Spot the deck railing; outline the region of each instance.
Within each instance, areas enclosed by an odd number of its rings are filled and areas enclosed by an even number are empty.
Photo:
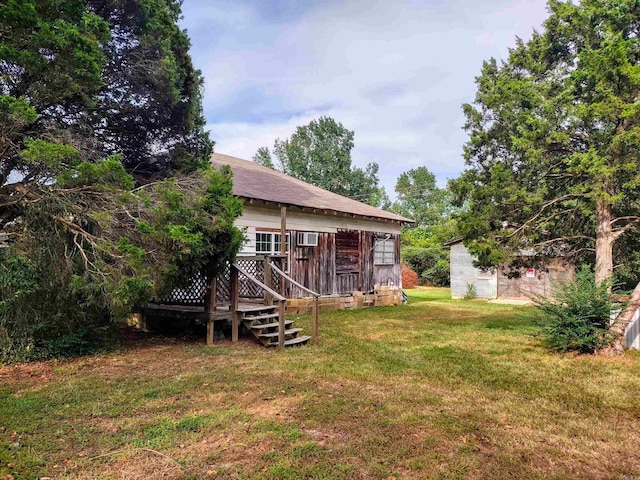
[[[278,348],[284,349],[285,337],[285,319],[286,297],[276,292],[269,286],[259,280],[249,273],[235,262],[231,266],[231,303],[229,308],[232,312],[232,342],[238,341],[239,314],[238,310],[239,302],[240,283],[239,278],[240,274],[244,276],[252,284],[263,289],[265,293],[278,302]],[[272,277],[264,275],[267,282]]]
[[[278,303],[278,347],[284,347],[285,337],[285,324],[286,294],[293,294],[293,288],[297,288],[313,297],[312,315],[313,319],[312,330],[312,343],[318,343],[318,318],[320,294],[304,286],[289,276],[284,270],[286,256],[275,255],[271,256],[247,256],[237,257],[233,263],[227,264],[222,274],[208,281],[201,275],[196,275],[188,286],[174,290],[164,298],[157,299],[154,303],[173,305],[204,306],[204,317],[208,318],[207,325],[207,344],[213,344],[214,334],[214,319],[218,305],[229,303],[229,310],[232,315],[232,341],[238,341],[239,317],[238,308],[241,299],[252,301],[262,297],[264,305],[274,305],[274,301]],[[288,290],[286,282],[292,285]]]
[[[265,279],[272,279],[271,271],[275,272],[279,277],[305,292],[310,294],[313,298],[312,316],[313,320],[312,325],[312,344],[317,344],[318,338],[318,325],[319,321],[318,317],[319,313],[319,300],[320,294],[306,287],[295,280],[288,275],[267,257],[266,256],[264,262],[265,268]]]

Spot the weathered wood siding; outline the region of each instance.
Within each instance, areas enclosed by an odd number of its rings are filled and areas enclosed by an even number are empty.
[[[571,280],[574,278],[574,268],[558,259],[552,259],[545,265],[545,269],[534,269],[534,276],[531,278],[526,276],[526,269],[522,269],[518,272],[520,276],[514,276],[507,267],[498,269],[497,285],[497,292],[498,298],[527,298],[531,296],[540,295],[546,297],[551,297],[554,283]]]
[[[374,238],[376,234],[372,232],[360,231],[359,233],[360,237],[361,257],[361,278],[360,291],[368,292],[373,291],[375,283],[374,280],[374,265],[373,260],[374,256],[373,252]]]
[[[390,265],[374,265],[374,247],[375,237],[372,233],[370,236],[370,244],[369,248],[370,256],[369,260],[371,267],[371,277],[368,290],[372,290],[376,287],[381,286],[389,286],[402,287],[400,259],[400,248],[401,244],[400,235],[390,235],[388,238],[394,242],[394,264]],[[378,239],[386,238],[389,235],[385,233],[377,233]]]
[[[346,294],[355,291],[361,291],[360,275],[362,266],[360,261],[361,257],[361,234],[357,231],[339,231],[335,234],[336,254],[336,293],[341,294]]]
[[[313,290],[321,294],[326,295],[334,293],[333,288],[333,281],[335,269],[335,235],[328,233],[318,233],[318,246],[299,246],[297,243],[297,237],[298,231],[290,231],[292,242],[290,276],[300,283]],[[295,297],[305,296],[300,292],[293,292]]]
[[[380,221],[357,219],[348,216],[328,215],[290,209],[287,213],[287,230],[291,241],[289,275],[297,281],[309,288],[323,295],[340,294],[348,294],[354,291],[372,292],[376,286],[401,286],[400,263],[400,224]],[[246,241],[241,250],[240,256],[252,256],[256,254],[255,235],[259,230],[280,232],[280,213],[278,209],[245,204],[243,215],[237,220],[237,225],[245,230]],[[395,265],[374,265],[374,248],[376,241],[387,238],[394,240],[395,250]],[[301,246],[297,244],[299,232],[318,232],[318,246]],[[286,291],[295,299],[306,295],[294,288]]]
[[[400,235],[400,223],[361,219],[344,214],[325,214],[321,212],[302,211],[290,206],[287,211],[287,230],[315,232],[335,233],[339,230],[349,230],[387,233]],[[280,229],[280,210],[276,208],[269,208],[245,202],[242,215],[236,221],[237,226],[243,228],[265,228]]]

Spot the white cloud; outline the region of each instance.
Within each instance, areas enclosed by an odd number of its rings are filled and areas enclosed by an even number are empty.
[[[281,18],[262,5],[256,6],[240,1],[222,8],[218,2],[187,0],[184,5],[185,23],[192,37],[194,61],[206,76],[205,108],[213,138],[217,141],[216,151],[249,159],[260,146],[272,146],[275,139],[289,137],[297,127],[321,115],[331,116],[355,132],[354,162],[361,166],[373,160],[380,164],[382,184],[391,192],[400,172],[425,164],[443,181],[456,175],[463,169],[462,146],[465,141],[461,104],[472,100],[475,93],[474,77],[479,74],[482,61],[492,56],[504,57],[516,35],[527,38],[546,16],[544,0],[490,0],[483,2],[468,0],[401,1],[397,2],[353,0],[333,3],[324,2]]]

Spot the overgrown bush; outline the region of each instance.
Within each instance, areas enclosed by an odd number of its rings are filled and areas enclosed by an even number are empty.
[[[593,353],[599,348],[611,343],[612,337],[608,331],[611,311],[614,307],[610,301],[609,286],[606,282],[596,284],[594,274],[589,267],[584,266],[577,271],[575,280],[556,284],[553,289],[553,299],[539,297],[535,299],[535,304],[545,315],[545,320],[542,324],[542,332],[549,347],[558,352],[575,351],[582,353]]]
[[[401,250],[402,261],[408,264],[418,275],[422,284],[437,286],[448,286],[450,281],[449,272],[449,251],[443,247],[422,247],[406,246]]]
[[[107,311],[90,302],[86,292],[79,288],[77,280],[62,259],[50,254],[43,241],[39,247],[33,250],[31,258],[13,253],[8,248],[0,252],[0,329],[0,363],[79,355],[93,352],[114,340],[113,330],[116,326],[109,322],[110,318]]]

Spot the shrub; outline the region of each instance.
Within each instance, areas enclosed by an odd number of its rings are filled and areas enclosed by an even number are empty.
[[[467,283],[466,287],[466,292],[463,298],[465,300],[472,300],[476,298],[477,298],[477,294],[475,286],[473,283]]]
[[[403,248],[401,252],[402,260],[407,263],[409,267],[417,273],[420,279],[421,283],[429,285],[440,286],[448,286],[450,281],[449,274],[449,251],[443,247],[415,247],[409,246]]]
[[[51,256],[43,245],[47,244],[43,240],[35,255],[30,258],[12,252],[10,248],[0,250],[0,363],[77,355],[93,352],[114,340],[113,329],[109,330],[109,318],[103,310],[98,309],[87,300],[87,296],[65,264],[59,257]]]
[[[599,348],[611,343],[612,337],[608,330],[611,312],[613,306],[610,299],[609,286],[606,282],[596,284],[594,275],[590,268],[584,266],[577,271],[575,280],[554,285],[553,292],[553,300],[540,297],[535,299],[535,304],[545,315],[545,321],[542,326],[542,332],[549,347],[558,352],[575,351],[582,353],[593,353]]]
[[[406,264],[403,264],[401,272],[402,280],[402,287],[406,289],[412,289],[416,287],[419,283],[419,278],[416,272],[412,269]]]

